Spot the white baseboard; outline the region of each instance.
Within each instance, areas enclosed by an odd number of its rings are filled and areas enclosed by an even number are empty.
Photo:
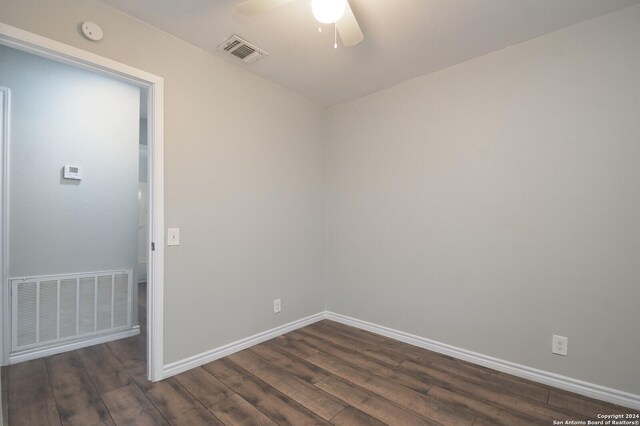
[[[9,355],[9,364],[15,364],[26,361],[70,351],[111,341],[134,336],[140,334],[140,326],[135,326],[123,331],[97,336],[84,340],[75,341],[61,344],[49,347],[41,348],[15,353]]]
[[[325,319],[325,312],[321,312],[316,314],[254,335],[225,345],[194,356],[165,365],[163,371],[163,378],[167,378],[200,366],[240,351],[294,330],[298,329],[319,321]]]
[[[167,378],[258,344],[278,336],[325,319],[334,321],[365,330],[419,347],[519,377],[592,398],[635,409],[640,409],[640,395],[630,393],[579,380],[492,357],[386,327],[336,313],[325,311],[225,345],[191,357],[165,365],[162,377]]]
[[[328,311],[324,314],[327,319],[365,330],[435,352],[443,354],[502,372],[592,398],[635,409],[640,409],[640,395],[630,393],[590,383],[553,373],[510,362],[456,347],[446,344],[372,323]]]

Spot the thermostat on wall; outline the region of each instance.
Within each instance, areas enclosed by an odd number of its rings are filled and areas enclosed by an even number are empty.
[[[64,179],[82,180],[82,168],[78,166],[66,165],[64,167]]]

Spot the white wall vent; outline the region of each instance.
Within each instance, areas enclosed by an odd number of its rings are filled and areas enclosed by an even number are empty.
[[[235,34],[217,48],[219,50],[227,53],[241,60],[246,63],[250,63],[264,56],[268,53],[236,35]]]
[[[81,340],[89,337],[121,331],[132,327],[132,270],[110,271],[69,275],[16,278],[9,278],[12,301],[11,307],[12,333],[12,354],[47,347],[61,345],[69,341]]]

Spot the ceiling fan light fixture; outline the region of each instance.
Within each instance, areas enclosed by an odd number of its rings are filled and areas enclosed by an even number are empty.
[[[346,7],[346,0],[312,0],[312,12],[315,18],[321,23],[330,24],[339,21],[344,15]]]

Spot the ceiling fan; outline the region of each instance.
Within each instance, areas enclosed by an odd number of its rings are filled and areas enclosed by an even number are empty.
[[[327,24],[335,24],[335,30],[336,42],[333,47],[337,49],[337,34],[339,33],[341,39],[344,46],[354,46],[361,42],[364,37],[353,12],[347,0],[311,0],[311,6],[313,15],[319,22]],[[255,15],[266,11],[273,8],[281,6],[297,0],[249,0],[237,5],[237,10],[240,14],[247,15]]]

